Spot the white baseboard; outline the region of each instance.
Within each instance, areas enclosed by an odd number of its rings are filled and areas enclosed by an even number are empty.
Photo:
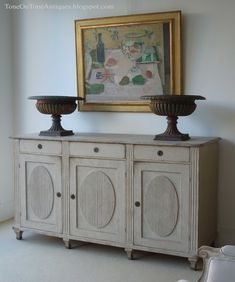
[[[0,222],[7,220],[13,217],[14,215],[14,201],[8,201],[10,202],[1,203],[0,206]]]

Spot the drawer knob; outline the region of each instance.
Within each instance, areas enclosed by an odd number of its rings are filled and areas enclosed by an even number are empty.
[[[135,204],[136,207],[140,207],[140,202],[138,201],[136,201]]]
[[[56,192],[58,193],[56,194],[59,199],[61,197],[61,193],[60,192]]]
[[[75,195],[73,193],[71,196],[71,199],[75,200],[73,199],[75,199]]]
[[[157,153],[158,156],[163,156],[163,151],[161,150],[160,149]]]
[[[42,149],[43,146],[41,145],[43,144],[39,144],[37,145],[38,149]]]
[[[92,150],[96,153],[100,152],[99,151],[99,149],[100,148],[96,147]]]

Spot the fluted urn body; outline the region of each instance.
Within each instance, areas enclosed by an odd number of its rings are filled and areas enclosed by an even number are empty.
[[[147,95],[140,98],[151,101],[149,105],[151,110],[154,114],[162,116],[166,116],[168,123],[167,128],[164,133],[155,136],[155,140],[179,140],[184,141],[190,139],[189,134],[184,134],[180,132],[177,128],[177,122],[178,116],[187,116],[191,114],[195,111],[197,104],[196,106],[195,100],[205,100],[205,97],[196,95],[151,95],[147,96]]]
[[[65,96],[30,96],[28,99],[34,100],[38,101],[36,103],[36,107],[39,112],[43,114],[50,114],[52,117],[52,124],[51,128],[45,131],[41,131],[39,135],[44,136],[65,136],[72,135],[74,134],[72,130],[65,130],[61,125],[61,115],[65,115],[70,114],[75,111],[78,105],[77,106],[76,100],[81,100],[83,99],[79,97]]]

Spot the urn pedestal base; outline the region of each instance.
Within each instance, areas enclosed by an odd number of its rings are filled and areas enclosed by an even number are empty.
[[[50,129],[44,131],[40,131],[40,136],[67,136],[74,135],[73,131],[71,130],[65,130],[61,125],[61,115],[52,115],[52,125]]]
[[[190,139],[190,138],[189,134],[184,134],[180,132],[177,128],[177,121],[178,117],[167,117],[167,128],[164,133],[155,135],[154,141],[155,140],[173,141],[185,141]]]

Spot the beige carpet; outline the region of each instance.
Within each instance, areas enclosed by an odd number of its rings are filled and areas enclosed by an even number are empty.
[[[92,244],[76,247],[70,250],[65,248],[61,239],[46,236],[28,232],[23,232],[23,240],[19,241],[15,239],[15,235],[11,227],[13,222],[9,221],[0,224],[0,282],[123,282],[174,282],[180,279],[189,279],[193,282],[199,278],[201,272],[190,270],[187,259],[170,256],[138,252],[136,260],[132,261],[128,260],[126,254],[123,249]]]

